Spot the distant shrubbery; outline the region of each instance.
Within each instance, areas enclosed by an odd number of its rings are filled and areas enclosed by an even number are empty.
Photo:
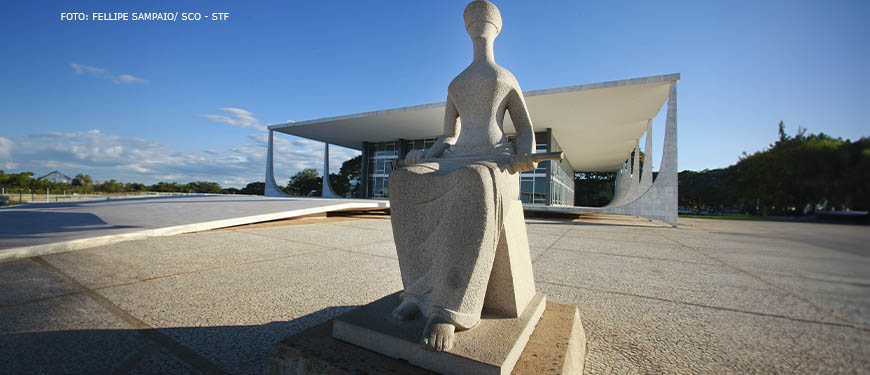
[[[579,206],[600,207],[604,206],[612,200],[615,186],[615,179],[616,173],[610,172],[586,172],[575,174],[575,205]]]
[[[200,193],[264,195],[265,182],[253,182],[241,189],[233,188],[222,188],[219,183],[201,181],[185,183],[169,182],[161,182],[151,185],[147,185],[140,183],[124,183],[112,179],[98,183],[94,182],[91,176],[82,174],[77,174],[70,183],[55,182],[33,178],[34,172],[24,172],[13,174],[7,174],[0,170],[0,187],[4,188],[8,194],[27,193],[32,192],[38,194],[43,193],[48,189],[53,194],[75,194],[155,192],[188,193]],[[361,157],[358,156],[343,163],[339,174],[330,174],[332,185],[338,195],[354,197],[358,195],[358,184],[351,184],[359,179]],[[308,168],[297,173],[283,190],[288,194],[304,196],[311,195],[320,195],[322,184],[322,177],[318,177],[317,170]]]
[[[44,193],[47,189],[53,194],[65,193],[70,194],[116,193],[139,192],[168,192],[191,193],[225,193],[227,189],[223,189],[217,182],[192,182],[185,184],[174,182],[161,182],[151,185],[147,185],[140,183],[124,183],[112,179],[95,184],[92,177],[88,175],[78,174],[73,178],[71,183],[55,182],[44,180],[35,179],[32,172],[23,172],[15,174],[7,174],[0,170],[0,187],[4,187],[7,193],[29,192]]]
[[[684,171],[679,173],[679,207],[694,212],[725,213],[746,213],[754,215],[784,215],[795,216],[811,214],[817,210],[870,210],[870,138],[864,137],[856,141],[845,140],[822,134],[806,134],[806,129],[799,129],[794,137],[786,134],[784,122],[779,123],[779,139],[764,150],[751,154],[744,153],[736,164],[726,168],[698,171]],[[575,178],[575,204],[583,206],[605,206],[613,197],[615,173],[576,173]],[[640,153],[641,162],[645,155]]]
[[[730,210],[759,215],[800,215],[813,213],[816,209],[829,210],[868,210],[870,206],[870,138],[863,137],[855,142],[831,137],[822,133],[806,135],[806,129],[799,129],[795,136],[786,135],[784,122],[779,123],[779,139],[767,149],[751,154],[744,154],[736,164],[726,168],[700,171],[684,171],[679,174],[679,206],[696,211],[707,210],[713,211]]]
[[[816,210],[870,210],[870,138],[864,137],[854,142],[822,134],[808,134],[800,128],[795,136],[786,135],[784,123],[779,123],[779,139],[767,149],[751,154],[744,153],[737,164],[724,168],[699,171],[684,171],[679,173],[679,207],[693,211],[747,213],[757,215],[808,215]],[[113,179],[95,184],[89,175],[77,174],[70,184],[33,179],[33,172],[6,174],[0,169],[0,187],[4,187],[7,193],[30,192],[40,193],[48,189],[53,193],[81,194],[100,193],[147,192],[211,193],[263,195],[265,183],[253,182],[241,189],[223,188],[216,182],[159,182],[152,185],[119,182]],[[615,173],[576,173],[575,178],[575,205],[604,206],[612,199]],[[358,197],[361,162],[361,155],[343,163],[338,174],[329,174],[333,189],[341,196]],[[308,168],[300,171],[289,179],[287,186],[282,188],[288,194],[302,196],[316,196],[321,194],[322,180],[315,169]],[[644,158],[642,151],[639,155],[641,163]]]
[[[607,205],[613,198],[615,187],[616,172],[581,172],[575,174],[574,178],[575,186],[575,205],[579,206],[600,207]],[[643,151],[639,151],[639,164],[643,165],[645,159],[645,155]],[[634,159],[634,152],[632,152],[628,160],[629,165],[633,165]],[[653,172],[653,177],[657,176],[657,172]]]
[[[344,162],[338,174],[330,174],[331,187],[338,196],[359,197],[360,193],[358,180],[359,181],[361,166],[361,155],[348,160]],[[287,194],[301,196],[319,196],[322,192],[322,177],[318,176],[318,172],[315,169],[307,168],[300,171],[289,179],[287,186],[283,189]]]

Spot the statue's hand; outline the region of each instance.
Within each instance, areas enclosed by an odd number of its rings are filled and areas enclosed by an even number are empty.
[[[537,168],[537,164],[531,156],[527,154],[518,154],[512,156],[509,166],[510,173],[518,173],[528,171],[532,171]]]
[[[426,152],[418,149],[419,150],[412,150],[406,155],[405,160],[406,164],[411,165],[421,163],[427,156]]]

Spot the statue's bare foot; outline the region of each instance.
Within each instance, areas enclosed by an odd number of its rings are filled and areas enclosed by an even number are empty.
[[[424,348],[437,351],[449,351],[453,347],[455,336],[455,326],[447,320],[437,315],[433,315],[429,319],[423,333],[422,340],[422,344]]]
[[[392,314],[394,318],[401,321],[405,321],[414,319],[419,312],[419,307],[414,303],[408,299],[404,299],[397,308],[392,311]]]

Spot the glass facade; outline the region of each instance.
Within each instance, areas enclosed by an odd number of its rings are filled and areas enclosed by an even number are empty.
[[[566,159],[559,161],[554,161],[550,162],[551,166],[550,173],[550,188],[549,205],[570,206],[574,206],[574,192],[575,188],[574,175],[574,171],[570,164]],[[550,132],[550,152],[562,151],[562,150],[555,138]]]
[[[535,171],[522,172],[520,175],[520,200],[524,203],[535,203],[546,204],[548,201],[548,191],[549,187],[548,178],[549,161],[539,162]],[[547,152],[547,133],[543,132],[535,133],[536,147],[536,152]]]
[[[520,177],[520,200],[524,203],[530,203],[550,205],[574,205],[574,173],[569,163],[564,160],[559,162],[546,161],[539,163],[535,171],[521,172]],[[361,174],[365,185],[363,188],[364,198],[387,198],[389,194],[389,174],[391,170],[391,161],[404,156],[410,151],[418,149],[427,150],[433,145],[437,138],[409,140],[399,139],[394,141],[371,143],[365,143],[363,153],[363,170]],[[536,152],[543,152],[562,151],[550,132],[536,132]],[[510,136],[509,140],[514,141],[514,137]]]
[[[421,149],[427,152],[438,138],[428,138],[426,139],[408,140],[404,141],[405,146],[403,150],[402,156],[404,157],[409,151],[414,150]]]
[[[389,197],[389,181],[388,177],[391,170],[391,161],[397,159],[399,154],[398,142],[389,142],[366,143],[364,153],[365,165],[364,175],[366,176],[365,197],[372,198]]]
[[[364,163],[362,175],[365,179],[364,198],[387,198],[389,195],[389,174],[391,171],[391,161],[405,156],[408,151],[419,149],[426,151],[432,146],[437,138],[426,138],[428,139],[408,140],[398,140],[394,141],[370,143],[365,143],[364,148]]]

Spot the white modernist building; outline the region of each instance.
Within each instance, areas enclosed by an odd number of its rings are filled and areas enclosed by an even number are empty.
[[[677,226],[677,84],[680,74],[664,75],[523,92],[535,127],[538,152],[563,151],[565,158],[562,162],[540,162],[537,170],[521,174],[521,198],[527,210],[570,212],[600,212],[630,214],[664,221]],[[389,195],[388,178],[391,160],[403,157],[410,149],[427,149],[442,132],[445,102],[303,121],[269,126],[269,140],[266,173],[266,196],[284,196],[274,179],[272,157],[272,138],[275,131],[324,142],[324,175],[328,177],[328,155],[329,143],[361,151],[363,158],[360,184],[363,198],[383,198]],[[574,207],[574,172],[617,172],[613,200],[604,207]],[[652,141],[652,120],[667,103],[662,159],[657,177],[653,180]],[[645,157],[643,165],[631,154],[640,150],[639,140],[647,134],[643,150]],[[507,115],[504,120],[504,132],[510,136],[515,130]],[[323,188],[324,196],[335,196],[327,181]]]

